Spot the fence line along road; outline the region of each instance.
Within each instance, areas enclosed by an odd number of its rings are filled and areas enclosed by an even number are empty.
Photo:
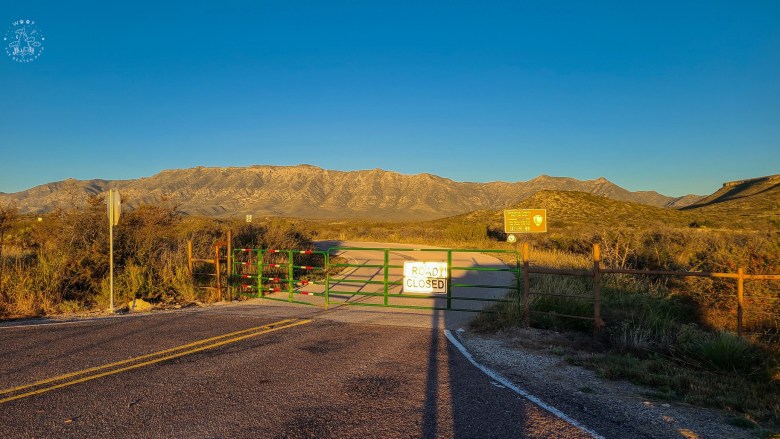
[[[576,276],[593,278],[593,298],[594,306],[592,318],[554,314],[555,316],[593,320],[596,334],[604,325],[601,314],[601,274],[620,274],[654,276],[697,277],[729,279],[737,279],[737,301],[736,324],[738,337],[743,335],[744,294],[744,280],[780,280],[780,274],[746,274],[743,267],[738,268],[737,273],[676,271],[621,269],[603,268],[602,264],[599,244],[593,244],[593,268],[589,270],[558,269],[543,267],[530,267],[529,260],[529,244],[524,242],[522,251],[523,275],[523,290],[525,306],[525,321],[529,322],[529,314],[534,311],[529,310],[529,295],[542,295],[555,296],[555,294],[537,293],[531,293],[528,280],[528,273]]]
[[[486,302],[508,302],[508,300],[495,297],[472,298],[452,296],[452,288],[498,288],[500,286],[452,282],[452,272],[489,271],[506,271],[514,275],[516,282],[508,282],[500,287],[509,290],[522,291],[524,324],[530,325],[530,314],[544,314],[558,317],[593,321],[595,336],[606,325],[602,317],[602,274],[622,274],[640,276],[696,277],[736,280],[736,333],[743,337],[744,329],[743,319],[745,304],[744,280],[767,281],[780,280],[780,274],[746,273],[741,266],[736,273],[718,272],[644,270],[603,268],[599,244],[593,244],[592,256],[593,264],[591,269],[564,269],[530,266],[530,247],[528,243],[523,244],[522,251],[488,249],[474,250],[427,248],[333,247],[325,251],[297,250],[233,249],[229,233],[227,240],[214,243],[214,259],[197,259],[192,257],[191,241],[188,246],[189,267],[192,273],[216,277],[216,287],[203,287],[215,289],[221,301],[226,286],[222,278],[230,279],[227,285],[227,299],[232,301],[234,289],[253,289],[256,294],[265,298],[305,304],[311,303],[294,299],[294,295],[303,295],[324,297],[326,309],[333,294],[337,297],[340,292],[332,287],[351,283],[368,285],[375,284],[382,286],[379,292],[365,292],[350,290],[349,294],[383,298],[383,302],[379,304],[355,301],[347,303],[353,305],[454,310],[453,300],[478,300]],[[400,282],[390,272],[403,267],[389,262],[389,252],[445,252],[450,274],[447,280],[447,296],[438,296],[390,293],[390,288],[398,288]],[[591,278],[593,283],[592,297],[561,294],[531,292],[529,274],[559,275]],[[531,296],[553,296],[592,302],[593,307],[592,317],[531,310]],[[489,268],[453,266],[453,254],[465,254],[470,253],[513,253],[517,262],[516,268]],[[350,250],[371,251],[380,252],[382,257],[375,263],[348,263],[332,260],[337,253]],[[378,270],[382,280],[350,279],[348,275],[339,277],[337,282],[330,276],[333,268],[356,270],[371,268]],[[402,297],[406,299],[425,298],[446,299],[446,305],[433,307],[409,305],[392,305],[389,299]],[[320,272],[325,276],[324,282],[309,282],[296,279],[296,272],[300,269]],[[298,254],[305,256],[319,255],[323,260],[316,266],[293,261]],[[214,273],[194,273],[193,262],[199,262],[214,266]],[[295,287],[318,283],[325,288],[321,291],[302,291]],[[286,260],[271,262],[266,255],[286,255]],[[263,275],[264,269],[282,269],[283,274]],[[255,255],[254,261],[250,259],[242,262],[239,258],[240,254]],[[287,298],[272,298],[264,294],[287,293]],[[255,264],[255,271],[250,274],[241,271]],[[470,307],[462,310],[477,311],[482,308]],[[280,286],[270,286],[274,281]]]

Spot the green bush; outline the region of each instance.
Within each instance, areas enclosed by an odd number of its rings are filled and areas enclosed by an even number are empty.
[[[749,375],[764,374],[768,372],[766,360],[768,356],[757,347],[746,340],[728,332],[721,331],[713,333],[703,331],[694,324],[682,326],[676,340],[676,350],[684,361],[693,361],[711,370],[731,371]]]

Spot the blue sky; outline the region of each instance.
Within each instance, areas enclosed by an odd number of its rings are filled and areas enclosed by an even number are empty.
[[[62,179],[123,179],[150,176],[164,169],[203,166],[292,165],[302,163],[343,170],[382,168],[408,174],[427,172],[460,181],[522,181],[544,174],[589,179],[602,176],[630,190],[656,190],[668,195],[713,193],[724,181],[780,173],[780,4],[777,0],[672,2],[490,1],[288,1],[266,2],[7,2],[0,10],[0,31],[6,33],[16,19],[32,18],[45,38],[43,54],[33,62],[19,63],[0,50],[0,192],[14,192]]]

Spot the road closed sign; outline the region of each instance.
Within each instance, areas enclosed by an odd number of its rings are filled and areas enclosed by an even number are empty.
[[[404,270],[403,291],[409,293],[447,293],[447,279],[448,267],[446,262],[405,261],[404,266]]]

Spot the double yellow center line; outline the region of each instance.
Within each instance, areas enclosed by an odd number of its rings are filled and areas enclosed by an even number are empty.
[[[24,398],[95,379],[115,374],[188,355],[236,342],[253,337],[311,322],[311,319],[287,319],[276,322],[196,341],[183,345],[95,367],[69,373],[28,384],[7,389],[0,390],[0,404]]]

